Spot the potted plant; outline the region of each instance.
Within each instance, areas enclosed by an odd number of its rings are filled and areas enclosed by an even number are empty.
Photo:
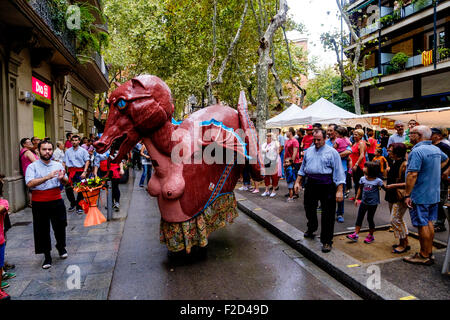
[[[398,52],[400,53],[395,54],[393,58],[391,59],[390,63],[394,71],[398,72],[399,71],[405,69],[406,63],[408,62],[409,56],[402,52]]]
[[[387,26],[391,24],[392,24],[394,19],[392,15],[387,15],[383,17],[382,16],[379,20],[380,22],[383,26]]]
[[[445,48],[440,48],[438,49],[439,57],[442,60],[446,59],[450,57],[450,48],[447,48],[443,47]]]

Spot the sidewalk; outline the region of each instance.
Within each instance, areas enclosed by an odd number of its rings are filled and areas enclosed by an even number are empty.
[[[5,290],[13,300],[21,299],[26,300],[70,300],[74,299],[91,300],[106,300],[109,290],[124,226],[130,202],[134,179],[132,170],[128,183],[119,185],[121,193],[121,207],[119,212],[113,212],[113,219],[100,225],[87,228],[83,226],[85,215],[79,215],[75,212],[67,212],[68,225],[66,229],[67,249],[69,256],[65,261],[59,258],[57,251],[54,247],[55,241],[52,230],[52,255],[53,263],[51,268],[47,270],[42,269],[43,255],[35,255],[34,250],[33,229],[31,207],[10,215],[12,227],[7,233],[6,260],[17,267],[10,271],[16,273],[17,277],[7,281],[11,286]],[[102,190],[102,202],[99,208],[106,217],[106,193]],[[79,290],[75,279],[78,273],[80,275]],[[67,209],[68,201],[63,193]]]
[[[375,235],[376,241],[369,245],[363,243],[367,221],[363,221],[363,227],[358,244],[347,240],[346,235],[353,232],[358,209],[351,200],[345,200],[345,223],[335,223],[335,234],[332,252],[325,254],[321,252],[321,246],[318,237],[314,240],[304,239],[303,234],[306,230],[306,218],[303,205],[303,195],[300,191],[300,198],[291,203],[287,203],[284,196],[288,191],[285,183],[282,179],[279,189],[275,198],[261,197],[264,187],[260,187],[260,194],[253,194],[247,191],[239,191],[240,183],[235,188],[239,208],[274,233],[337,279],[364,297],[375,299],[428,299],[435,300],[450,299],[450,275],[442,275],[441,271],[444,258],[448,235],[448,231],[435,234],[435,247],[433,252],[437,262],[431,267],[411,265],[403,262],[402,258],[418,251],[419,245],[416,228],[412,227],[408,211],[404,216],[410,232],[410,239],[411,251],[400,255],[391,253],[391,245],[397,242],[393,233],[388,231],[390,218],[387,203],[383,200],[375,215],[375,221],[377,228]],[[381,278],[380,289],[370,289],[367,285],[374,270],[372,266],[379,266]],[[319,228],[315,235],[320,235],[320,210],[318,210]]]

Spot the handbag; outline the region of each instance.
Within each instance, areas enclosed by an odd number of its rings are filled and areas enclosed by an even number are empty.
[[[403,201],[404,198],[406,194],[406,189],[404,189],[396,188],[397,198],[398,201]],[[405,160],[400,167],[399,172],[399,176],[397,179],[397,183],[405,182],[403,180],[402,182],[403,174],[404,170],[405,172],[406,162]]]

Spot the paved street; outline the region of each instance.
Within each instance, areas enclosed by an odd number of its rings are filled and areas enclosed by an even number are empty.
[[[135,186],[113,277],[109,299],[284,299],[354,299],[358,297],[310,262],[241,212],[235,223],[212,234],[209,239],[207,259],[198,261],[169,260],[166,247],[159,243],[159,226],[160,216],[155,200],[135,184]]]
[[[138,186],[138,181],[131,178],[128,184],[121,185],[121,211],[114,214],[113,220],[98,226],[87,228],[83,226],[84,217],[73,213],[68,214],[67,238],[69,258],[65,260],[58,259],[56,250],[52,250],[53,266],[47,270],[41,269],[42,255],[34,255],[31,208],[11,215],[13,227],[8,233],[7,260],[15,265],[16,278],[9,280],[10,286],[6,291],[16,300],[35,300],[84,299],[88,300],[123,299],[267,299],[360,299],[356,295],[308,260],[241,212],[234,224],[211,234],[206,259],[191,260],[179,259],[169,259],[166,246],[159,243],[159,227],[160,215],[155,199],[151,198],[144,189]],[[80,268],[80,287],[70,289],[72,268]],[[102,212],[106,213],[105,202],[103,198]]]

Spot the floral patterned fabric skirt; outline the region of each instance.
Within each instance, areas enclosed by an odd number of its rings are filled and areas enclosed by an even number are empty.
[[[218,197],[213,203],[202,212],[193,218],[187,221],[178,223],[170,223],[161,219],[160,228],[160,242],[166,244],[169,250],[173,252],[184,250],[189,254],[192,247],[195,246],[205,247],[208,243],[208,236],[214,231],[224,227],[229,223],[232,223],[234,219],[238,216],[236,199],[234,193],[228,193]]]

